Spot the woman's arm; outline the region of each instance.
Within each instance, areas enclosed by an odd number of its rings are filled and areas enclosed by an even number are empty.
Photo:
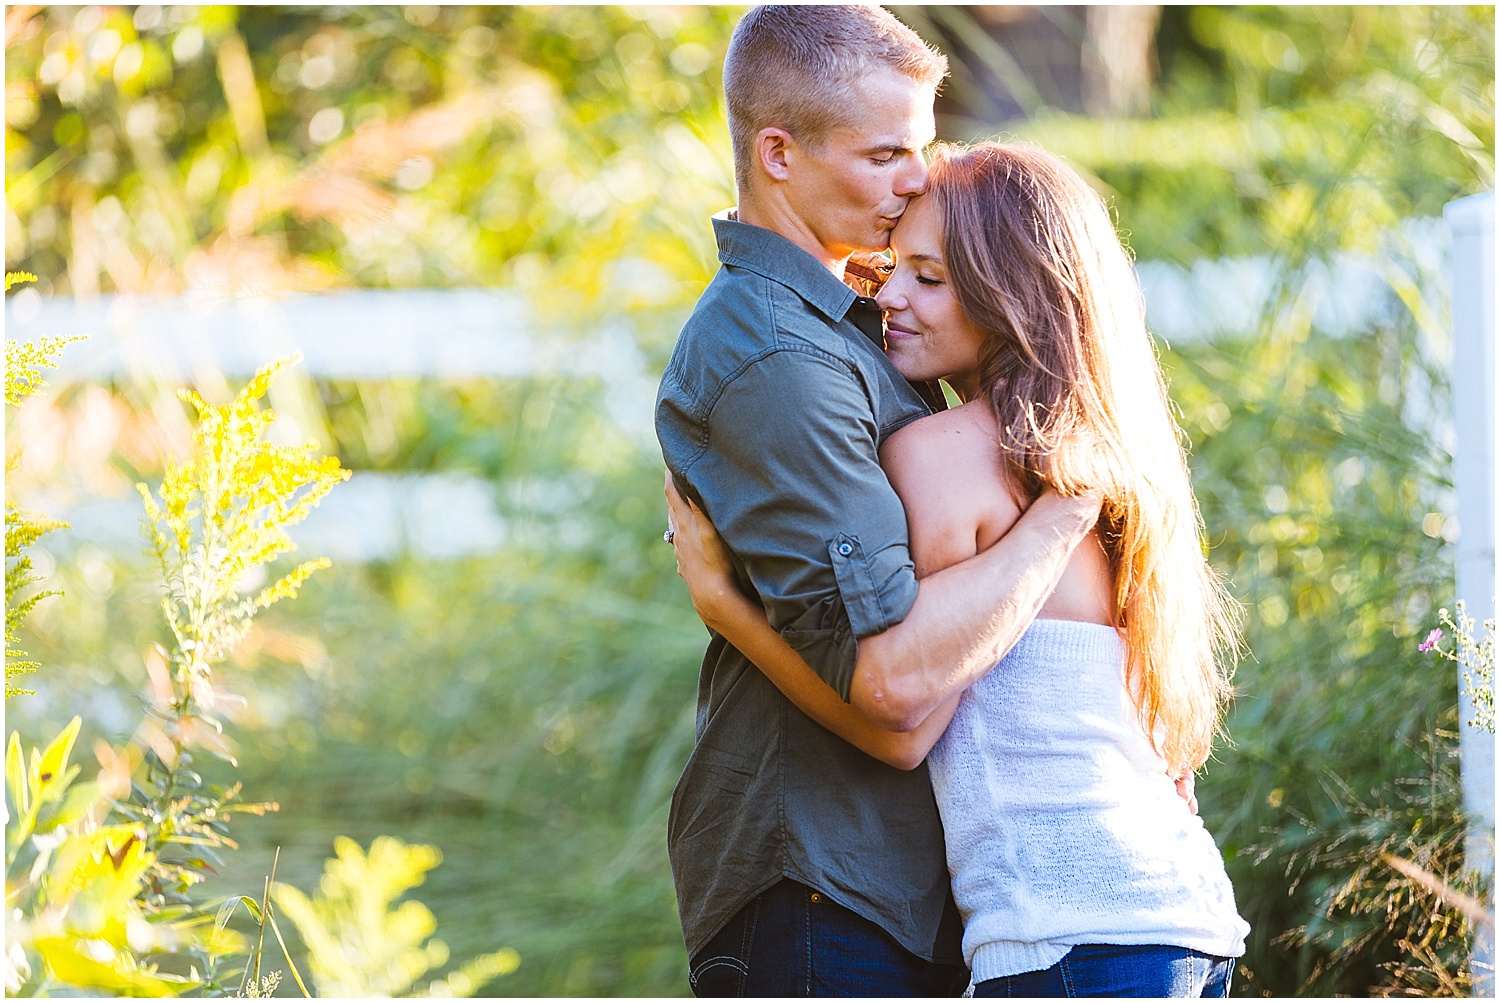
[[[763,610],[740,591],[734,582],[731,563],[716,530],[696,506],[677,492],[668,473],[665,487],[679,572],[689,588],[694,607],[707,626],[722,635],[753,663],[793,704],[819,724],[871,756],[902,770],[916,769],[948,725],[958,701],[958,694],[937,709],[914,730],[897,733],[880,728],[843,701],[770,625]]]

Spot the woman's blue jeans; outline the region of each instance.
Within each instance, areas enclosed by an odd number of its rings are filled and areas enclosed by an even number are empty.
[[[1090,997],[1228,997],[1233,961],[1178,947],[1143,946],[1078,945],[1050,969],[983,981],[975,986],[975,997],[1032,997],[1055,998]]]
[[[695,995],[743,997],[882,996],[955,997],[964,991],[968,973],[962,965],[936,965],[910,953],[877,925],[828,899],[825,895],[792,880],[783,880],[745,906],[690,960],[690,982]]]

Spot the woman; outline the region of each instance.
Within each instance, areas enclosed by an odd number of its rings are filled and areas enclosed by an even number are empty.
[[[703,619],[749,657],[805,713],[873,756],[908,770],[927,758],[944,827],[954,894],[965,920],[964,949],[979,995],[1227,995],[1233,958],[1243,953],[1245,933],[1217,847],[1170,780],[1205,763],[1229,688],[1219,657],[1234,643],[1230,602],[1204,558],[1185,459],[1128,257],[1098,196],[1059,159],[1031,147],[989,143],[935,153],[928,193],[910,205],[891,238],[897,266],[877,297],[888,322],[888,356],[908,380],[945,378],[964,404],[904,427],[882,446],[881,462],[907,509],[912,557],[919,577],[961,561],[998,541],[1045,486],[1066,494],[1101,492],[1101,521],[1076,554],[1038,618],[991,674],[908,733],[885,732],[839,701],[735,586],[727,555],[707,519],[667,487],[680,569]]]

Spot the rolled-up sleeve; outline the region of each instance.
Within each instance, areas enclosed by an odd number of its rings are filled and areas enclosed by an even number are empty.
[[[909,552],[904,510],[878,463],[879,431],[863,381],[846,364],[811,352],[781,348],[753,362],[726,384],[707,416],[708,445],[684,477],[731,549],[777,630],[843,699],[848,701],[859,639],[880,633],[904,619],[916,597],[917,585]]]

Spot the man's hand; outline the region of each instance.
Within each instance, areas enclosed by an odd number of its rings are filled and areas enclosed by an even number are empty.
[[[1195,779],[1193,774],[1189,772],[1175,779],[1177,793],[1185,800],[1191,813],[1197,816],[1198,812],[1198,803],[1195,796]]]

